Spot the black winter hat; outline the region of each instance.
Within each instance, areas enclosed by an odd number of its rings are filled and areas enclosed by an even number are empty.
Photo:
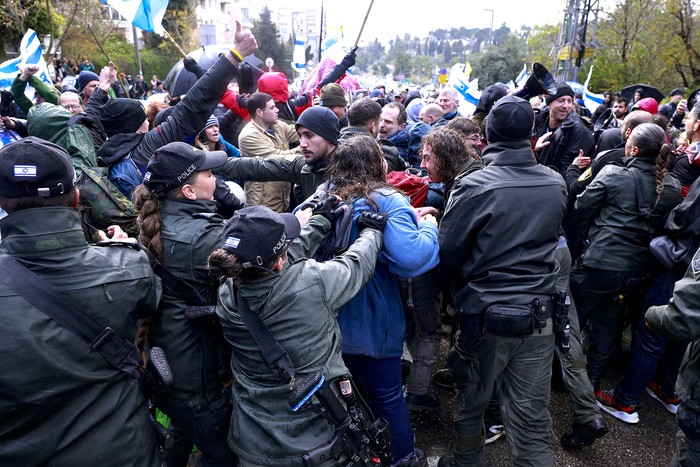
[[[300,126],[306,127],[313,132],[321,136],[333,145],[338,145],[339,127],[339,122],[337,116],[328,108],[321,106],[314,106],[304,110],[297,120],[295,127],[298,130]]]
[[[140,102],[134,99],[124,98],[116,98],[108,100],[100,109],[100,119],[103,125],[106,135],[109,137],[122,133],[135,133],[141,125],[146,119],[145,109]]]
[[[516,141],[528,139],[532,134],[534,123],[534,112],[529,102],[523,99],[510,95],[498,100],[493,107],[487,117],[485,130],[487,140],[491,143],[502,141]]]
[[[238,210],[223,228],[221,247],[241,259],[243,268],[263,267],[282,254],[293,239],[299,236],[301,229],[299,221],[293,213],[277,213],[264,206],[253,206]]]
[[[84,70],[79,73],[76,83],[78,91],[82,91],[85,85],[93,81],[99,81],[99,77],[95,72]]]
[[[69,153],[61,147],[39,138],[31,136],[4,146],[0,151],[0,196],[10,198],[33,197],[54,197],[65,193],[75,186],[75,171]]]
[[[154,191],[159,198],[164,197],[169,191],[182,185],[193,173],[222,166],[227,161],[227,154],[223,151],[204,151],[182,142],[172,142],[156,150],[148,163],[142,184]]]
[[[575,94],[572,88],[567,84],[563,82],[556,83],[557,90],[556,94],[547,96],[545,101],[547,105],[548,105],[555,100],[560,97],[565,96],[570,96],[573,100]]]
[[[507,91],[504,85],[499,84],[495,84],[487,87],[483,92],[480,97],[475,110],[475,114],[483,113],[484,114],[488,114],[497,100],[507,95]]]

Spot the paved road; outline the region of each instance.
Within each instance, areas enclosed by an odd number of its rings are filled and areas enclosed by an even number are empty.
[[[667,465],[675,449],[675,435],[677,428],[674,418],[660,404],[644,394],[638,408],[641,421],[635,425],[626,424],[604,413],[610,431],[605,437],[597,441],[591,446],[575,452],[567,451],[560,447],[559,438],[569,427],[571,422],[570,411],[567,395],[563,389],[558,389],[556,382],[550,402],[550,412],[553,420],[552,441],[555,465],[577,467],[606,466],[634,466],[647,467]],[[453,391],[438,388],[433,392],[442,399],[443,405],[440,411],[412,413],[412,421],[416,435],[417,445],[425,450],[431,467],[436,466],[438,457],[451,452],[452,446],[451,436],[452,432],[451,416],[454,399]],[[509,456],[507,442],[502,438],[486,447],[489,464],[495,466],[509,466]],[[625,366],[621,363],[611,368],[603,386],[610,389],[622,376]],[[447,352],[447,343],[443,340],[441,365]]]

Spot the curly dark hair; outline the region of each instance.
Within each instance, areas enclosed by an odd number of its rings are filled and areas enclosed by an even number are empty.
[[[425,145],[430,146],[436,158],[435,164],[437,173],[445,184],[446,193],[453,183],[455,178],[470,159],[477,159],[478,155],[468,142],[464,134],[459,131],[453,129],[442,127],[428,134],[423,138],[420,150],[421,156]]]
[[[332,186],[331,193],[345,200],[364,198],[371,201],[370,194],[377,189],[390,186],[386,182],[385,162],[383,152],[375,139],[368,135],[356,135],[340,143],[334,152],[326,172]]]

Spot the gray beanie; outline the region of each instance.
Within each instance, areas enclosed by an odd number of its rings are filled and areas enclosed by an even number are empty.
[[[339,127],[339,122],[337,116],[328,108],[320,106],[315,106],[305,109],[297,120],[295,127],[297,129],[302,126],[321,136],[333,145],[338,145]]]
[[[487,117],[485,130],[487,140],[491,143],[502,141],[515,141],[528,139],[532,134],[534,123],[534,112],[529,102],[516,96],[508,95],[498,100],[492,108]]]

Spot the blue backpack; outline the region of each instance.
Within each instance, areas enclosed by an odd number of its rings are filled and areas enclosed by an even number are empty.
[[[125,196],[129,199],[131,199],[131,194],[136,187],[142,183],[143,177],[129,154],[110,166],[108,172],[108,178],[119,190]]]

